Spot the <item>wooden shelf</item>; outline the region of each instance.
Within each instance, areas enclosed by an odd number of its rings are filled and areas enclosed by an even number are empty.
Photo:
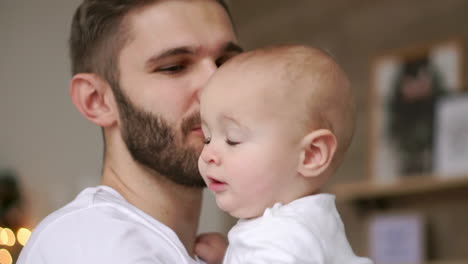
[[[449,260],[431,261],[425,263],[427,264],[468,264],[468,259],[466,260]]]
[[[434,176],[422,176],[390,183],[385,183],[363,182],[355,183],[337,184],[331,187],[330,191],[336,195],[338,201],[344,202],[348,201],[369,200],[374,199],[396,197],[404,195],[409,195],[446,190],[464,187],[468,188],[468,175],[450,178],[438,178]]]

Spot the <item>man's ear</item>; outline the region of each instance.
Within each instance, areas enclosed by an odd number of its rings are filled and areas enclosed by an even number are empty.
[[[70,95],[75,106],[88,120],[102,127],[108,127],[115,123],[118,117],[111,89],[108,83],[95,74],[89,73],[80,73],[73,76],[70,85]]]
[[[320,129],[312,132],[308,134],[302,139],[301,144],[301,148],[300,163],[298,168],[298,172],[305,177],[315,177],[319,176],[326,170],[327,170],[331,163],[337,147],[337,142],[336,138],[333,133],[329,130],[325,129]]]

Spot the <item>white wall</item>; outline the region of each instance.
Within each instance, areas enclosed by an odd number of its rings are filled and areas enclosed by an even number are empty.
[[[52,211],[62,206],[69,201],[84,187],[98,184],[102,157],[102,146],[100,130],[82,117],[72,104],[68,94],[68,87],[70,76],[67,43],[72,15],[80,0],[1,0],[0,7],[0,168],[11,168],[17,172],[30,201],[31,227]],[[207,197],[202,215],[200,231],[225,231],[230,224],[225,222],[226,216],[218,212],[212,198]]]

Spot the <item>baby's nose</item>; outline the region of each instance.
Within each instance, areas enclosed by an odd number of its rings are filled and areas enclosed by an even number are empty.
[[[201,156],[202,160],[207,164],[219,165],[220,163],[220,159],[219,155],[214,149],[211,145],[205,145],[202,151]]]

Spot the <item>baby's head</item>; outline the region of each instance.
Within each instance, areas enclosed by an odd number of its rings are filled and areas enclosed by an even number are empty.
[[[328,54],[312,47],[295,45],[269,47],[241,54],[224,64],[215,74],[200,94],[202,126],[206,141],[199,162],[199,169],[210,190],[214,192],[218,206],[237,218],[249,218],[261,215],[265,209],[277,202],[285,204],[301,197],[319,192],[326,179],[338,168],[351,141],[354,129],[355,108],[352,94],[346,74]]]

